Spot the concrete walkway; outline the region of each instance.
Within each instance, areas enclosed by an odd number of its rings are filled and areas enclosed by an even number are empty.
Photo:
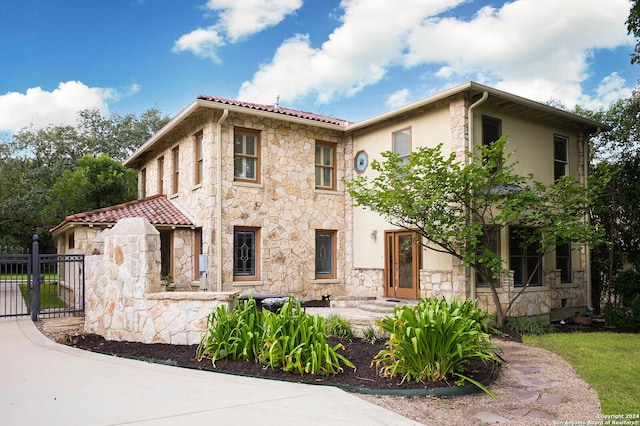
[[[132,424],[167,425],[205,424],[228,425],[285,425],[294,424],[317,425],[411,425],[419,424],[333,387],[315,386],[239,377],[178,368],[96,354],[54,343],[41,334],[28,318],[20,319],[0,319],[0,422],[7,425],[109,425]]]

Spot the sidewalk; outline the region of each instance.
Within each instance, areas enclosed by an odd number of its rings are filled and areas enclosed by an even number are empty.
[[[0,419],[6,425],[107,425],[130,424],[169,425],[203,424],[234,425],[242,424],[273,425],[303,424],[308,425],[412,425],[419,424],[335,388],[238,377],[147,363],[92,353],[54,343],[41,334],[29,319],[0,319]]]

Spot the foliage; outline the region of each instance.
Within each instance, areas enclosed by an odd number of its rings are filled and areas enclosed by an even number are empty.
[[[341,364],[354,368],[353,364],[345,357],[337,352],[344,347],[340,344],[331,347],[326,341],[326,327],[324,319],[318,315],[308,315],[296,300],[291,297],[282,307],[278,313],[263,310],[263,346],[258,358],[261,363],[272,368],[280,368],[286,371],[302,374],[307,373],[315,375],[329,375],[338,373],[343,370]]]
[[[40,309],[66,308],[65,302],[58,296],[58,286],[50,283],[42,283],[40,286],[40,296],[39,294]],[[27,306],[31,306],[31,299],[33,296],[33,292],[28,293],[27,284],[18,284],[20,290],[24,301]]]
[[[637,40],[640,38],[640,5],[636,0],[632,0],[631,5],[630,13],[628,18],[626,22],[628,34],[632,34]],[[640,41],[637,41],[634,51],[631,55],[631,64],[640,64]]]
[[[467,153],[468,162],[461,162],[454,153],[443,155],[441,145],[432,148],[420,146],[410,154],[408,162],[402,162],[397,154],[386,152],[382,154],[385,161],[372,161],[372,169],[378,174],[370,179],[361,175],[346,183],[347,190],[357,206],[369,209],[381,215],[392,225],[415,231],[418,236],[417,242],[432,250],[447,253],[459,259],[463,265],[472,267],[489,282],[497,312],[497,324],[501,326],[507,313],[517,298],[527,287],[531,278],[527,280],[522,290],[513,297],[504,312],[493,280],[509,273],[508,266],[495,251],[487,249],[489,241],[511,225],[526,226],[532,230],[523,241],[523,246],[539,247],[537,269],[544,255],[554,250],[556,245],[571,242],[592,243],[598,241],[598,232],[584,220],[591,207],[591,193],[567,175],[549,186],[534,180],[532,175],[522,176],[515,172],[516,163],[510,162],[510,154],[505,155],[506,139],[502,138],[488,146],[476,147],[480,154]]]
[[[628,307],[620,304],[607,303],[604,308],[604,317],[608,325],[619,328],[640,328],[640,296],[636,296],[630,303]]]
[[[229,313],[227,305],[218,306],[215,311],[208,316],[207,323],[207,328],[197,350],[197,356],[199,360],[205,357],[211,358],[213,364],[220,359],[255,361],[259,355],[262,347],[262,314],[257,310],[255,300],[251,298]]]
[[[10,140],[4,140],[0,145],[0,241],[4,245],[28,246],[34,233],[39,235],[42,249],[48,251],[54,248],[48,230],[57,224],[61,215],[75,213],[83,210],[59,212],[52,214],[44,209],[52,201],[49,191],[64,172],[73,170],[84,155],[95,157],[106,155],[118,161],[123,160],[169,121],[168,117],[161,115],[159,110],[152,108],[138,116],[131,114],[124,116],[114,114],[109,117],[104,117],[96,110],[89,110],[78,113],[77,126],[52,125],[43,129],[31,129],[27,128],[15,133]],[[72,191],[66,195],[73,195]]]
[[[523,335],[543,335],[554,331],[553,325],[547,320],[540,318],[528,318],[514,317],[512,318],[507,318],[505,322],[506,327]]]
[[[640,340],[636,334],[629,334],[590,332],[588,333],[558,333],[541,336],[524,336],[525,343],[530,344],[547,349],[559,355],[568,361],[578,374],[597,392],[601,405],[601,413],[607,415],[625,413],[640,413],[640,383],[637,379],[637,355],[640,351]]]
[[[66,215],[107,207],[128,201],[137,198],[137,174],[135,170],[126,168],[119,162],[105,155],[95,158],[89,155],[84,155],[78,162],[78,166],[71,170],[65,170],[55,182],[49,191],[50,202],[45,208],[45,214],[51,218],[51,222],[63,220]]]
[[[259,313],[254,299],[250,298],[231,312],[224,306],[218,307],[208,318],[207,329],[197,350],[198,360],[206,357],[211,358],[214,365],[216,360],[225,358],[259,362],[266,366],[300,374],[307,373],[317,375],[326,375],[335,374],[343,370],[342,365],[355,368],[349,360],[338,352],[342,344],[331,346],[326,342],[326,327],[324,319],[317,315],[308,315],[295,298],[289,298],[277,313],[264,310]]]
[[[393,316],[387,316],[377,321],[381,328],[390,334],[386,347],[377,354],[373,361],[380,374],[384,376],[402,375],[402,381],[435,381],[455,378],[456,380],[467,381],[477,384],[466,376],[469,361],[476,359],[486,362],[500,362],[494,351],[500,349],[490,342],[487,331],[489,326],[489,315],[477,307],[477,302],[472,300],[459,301],[433,297],[428,299],[422,299],[416,307],[395,307]],[[482,389],[492,394],[487,388]]]
[[[377,332],[375,328],[371,326],[368,326],[362,330],[362,336],[363,340],[372,344],[375,344],[378,340],[379,337]]]
[[[337,314],[332,314],[327,317],[326,322],[327,335],[337,337],[338,339],[350,342],[354,340],[355,334],[352,326],[348,319]]]

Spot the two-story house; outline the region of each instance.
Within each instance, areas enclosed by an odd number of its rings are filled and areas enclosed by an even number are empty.
[[[492,302],[488,287],[472,272],[447,255],[404,243],[412,233],[389,225],[377,214],[354,207],[342,183],[358,174],[371,175],[370,162],[389,149],[405,157],[417,146],[434,146],[443,142],[445,151],[456,152],[464,162],[464,152],[509,134],[509,146],[520,173],[533,173],[538,180],[549,183],[562,174],[573,174],[585,185],[587,175],[589,138],[603,126],[597,122],[489,87],[470,82],[357,123],[280,107],[205,96],[200,96],[126,160],[125,165],[138,169],[140,203],[164,193],[168,202],[187,217],[189,223],[163,224],[163,267],[179,284],[194,281],[206,273],[209,291],[237,291],[243,293],[288,293],[311,299],[330,294],[332,299],[370,297],[417,298],[434,294],[477,298],[492,311]],[[562,308],[583,308],[590,304],[588,248],[569,244],[544,258],[543,268],[512,313],[516,315],[545,315]],[[508,229],[494,245],[513,271],[526,270],[527,254],[520,251]],[[506,299],[523,284],[519,274],[501,279],[500,291]],[[72,215],[56,229],[62,237],[61,247],[77,230]]]

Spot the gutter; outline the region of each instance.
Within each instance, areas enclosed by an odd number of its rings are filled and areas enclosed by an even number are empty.
[[[469,106],[468,111],[469,129],[468,146],[468,150],[470,153],[473,152],[474,146],[474,109],[483,103],[487,100],[489,95],[488,91],[484,91],[481,98]],[[476,290],[476,284],[475,280],[476,274],[470,274],[471,280],[471,299],[476,299],[477,295]]]
[[[220,119],[218,121],[216,125],[217,158],[216,171],[216,212],[215,210],[216,225],[214,229],[216,229],[216,291],[221,292],[222,290],[222,241],[223,237],[222,226],[222,206],[221,202],[222,198],[222,190],[221,186],[222,182],[222,125],[226,120],[230,111],[226,108],[225,108]]]

